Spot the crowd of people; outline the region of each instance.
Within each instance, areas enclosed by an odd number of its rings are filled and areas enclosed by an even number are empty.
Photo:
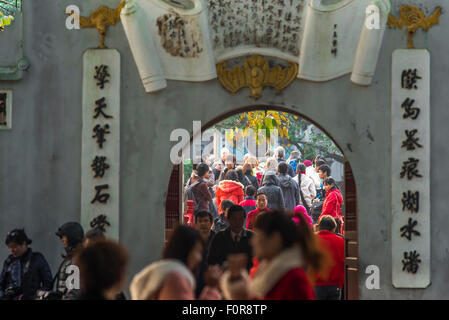
[[[343,197],[324,158],[320,156],[300,162],[299,152],[292,152],[286,161],[284,148],[280,147],[261,164],[254,156],[246,155],[242,165],[236,165],[236,157],[225,150],[219,160],[202,162],[194,166],[192,174],[185,187],[186,197],[193,209],[193,222],[175,227],[163,249],[161,260],[150,264],[133,277],[129,289],[131,300],[182,300],[261,299],[300,300],[305,299],[334,300],[343,299],[344,273],[344,234],[342,210]],[[105,236],[107,222],[104,216],[96,218],[86,235],[78,222],[69,222],[61,226],[56,233],[66,250],[61,263],[54,277],[44,256],[30,248],[31,241],[23,229],[15,229],[8,233],[5,242],[11,253],[5,261],[0,276],[0,300],[57,299],[109,300],[126,299],[124,289],[128,259],[127,248]],[[79,286],[73,285],[77,281],[71,278],[75,269],[79,271]]]

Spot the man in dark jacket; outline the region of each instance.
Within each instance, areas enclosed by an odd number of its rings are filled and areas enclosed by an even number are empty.
[[[195,216],[195,224],[198,231],[203,241],[204,245],[202,255],[202,261],[201,261],[198,274],[196,278],[196,283],[195,294],[197,298],[198,298],[204,288],[206,284],[204,277],[206,273],[208,265],[207,260],[211,242],[214,236],[215,236],[215,232],[211,229],[213,222],[213,218],[211,213],[207,211],[199,211]]]
[[[283,210],[285,209],[285,205],[284,200],[283,193],[281,189],[278,184],[279,184],[279,180],[275,173],[268,171],[264,178],[262,183],[263,187],[258,190],[258,193],[263,193],[266,195],[268,203],[268,208],[274,211]]]
[[[51,290],[52,286],[52,277],[49,265],[43,255],[38,252],[34,252],[27,246],[33,242],[28,238],[23,229],[15,229],[8,233],[5,242],[11,253],[5,261],[0,277],[0,299],[5,300],[31,300],[36,298],[36,294],[38,290]]]
[[[252,232],[243,228],[243,224],[245,216],[244,208],[238,205],[234,205],[228,210],[228,214],[227,218],[229,223],[229,228],[219,232],[215,236],[212,240],[209,251],[208,262],[209,265],[218,265],[222,266],[226,262],[229,255],[234,254],[243,253],[247,255],[247,270],[249,271],[252,266],[252,248],[250,242],[251,237],[254,236]]]
[[[297,205],[299,205],[299,187],[296,181],[291,178],[287,173],[288,169],[287,163],[281,162],[278,166],[278,170],[279,174],[278,178],[280,182],[280,186],[282,190],[284,199],[285,207],[286,210],[294,210]]]

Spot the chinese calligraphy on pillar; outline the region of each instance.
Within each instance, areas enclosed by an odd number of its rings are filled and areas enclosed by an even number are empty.
[[[430,56],[428,50],[397,50],[393,53],[392,74],[392,170],[391,194],[392,208],[392,277],[393,285],[397,288],[426,288],[430,283]]]
[[[12,91],[10,90],[0,90],[0,130],[5,129],[11,129],[12,125],[11,121],[12,121],[11,113],[12,101]]]
[[[120,131],[120,58],[118,51],[112,49],[86,50],[84,55],[83,76],[83,111],[82,168],[82,187],[81,224],[89,230],[89,222],[101,215],[106,215],[111,227],[107,229],[108,236],[117,239],[119,235],[119,199]]]

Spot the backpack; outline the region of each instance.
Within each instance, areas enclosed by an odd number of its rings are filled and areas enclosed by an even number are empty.
[[[194,204],[193,210],[194,212],[194,214],[198,211],[199,205],[194,194],[193,189],[196,185],[200,184],[204,180],[200,179],[199,180],[192,184],[186,188],[186,194],[187,200],[192,200]]]

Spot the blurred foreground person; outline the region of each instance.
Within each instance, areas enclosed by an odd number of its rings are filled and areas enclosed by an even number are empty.
[[[199,270],[200,265],[202,258],[203,242],[199,233],[195,229],[182,225],[175,228],[163,252],[163,260],[151,264],[134,276],[130,288],[131,296],[133,300],[194,300],[196,283],[195,276]],[[218,268],[214,268],[207,271],[205,276],[207,284],[200,295],[200,299],[220,300],[221,296],[217,288],[218,279],[221,274]]]
[[[321,217],[318,227],[319,232],[318,233],[319,242],[323,249],[328,251],[329,254],[332,258],[332,267],[328,275],[318,275],[315,290],[317,300],[340,300],[344,283],[344,242],[343,238],[335,234],[337,224],[333,217],[326,215]]]
[[[5,242],[11,253],[5,261],[0,276],[0,300],[30,300],[35,299],[38,290],[43,290],[48,291],[52,289],[53,282],[50,268],[45,258],[41,253],[31,251],[33,250],[27,246],[33,242],[27,236],[24,229],[14,229],[8,233]]]
[[[113,241],[104,239],[102,240],[98,239],[76,253],[74,260],[80,271],[81,290],[81,294],[78,299],[81,300],[115,300],[117,296],[123,288],[126,276],[126,267],[128,259],[128,255],[126,249],[121,245]]]
[[[258,215],[255,222],[255,233],[251,241],[255,255],[260,262],[259,266],[253,277],[249,279],[245,270],[241,268],[241,263],[234,263],[239,267],[229,266],[229,270],[225,272],[220,282],[224,295],[227,299],[253,299],[276,300],[314,300],[314,292],[311,280],[315,279],[317,273],[326,267],[328,258],[317,246],[315,236],[302,215],[298,215],[300,222],[298,226],[291,220],[289,216],[281,212],[265,212]]]

